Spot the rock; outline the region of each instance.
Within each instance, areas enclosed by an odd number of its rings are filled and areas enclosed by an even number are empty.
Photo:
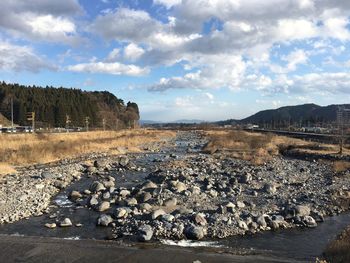
[[[166,214],[166,213],[165,211],[161,209],[156,209],[158,210],[153,211],[151,217],[153,220],[157,219],[158,217]]]
[[[210,196],[214,198],[218,196],[218,192],[213,189],[210,189],[209,194]]]
[[[139,194],[138,199],[141,203],[143,203],[149,201],[152,197],[152,195],[148,192],[141,192],[143,193]]]
[[[235,204],[231,203],[233,202],[229,202],[225,205],[227,212],[232,213],[236,212],[235,211],[235,206],[236,208]]]
[[[115,185],[114,181],[108,180],[110,181],[104,181],[103,184],[105,188],[110,188],[115,186]]]
[[[153,234],[153,230],[151,226],[149,225],[142,225],[138,230],[138,240],[142,242],[149,241],[152,239]]]
[[[244,230],[248,230],[248,226],[247,225],[244,221],[240,220],[238,222],[238,227]]]
[[[56,228],[56,223],[46,223],[45,226],[46,227],[51,229]]]
[[[90,201],[89,199],[89,204],[90,206],[94,206],[98,205],[99,202],[96,196],[91,196]]]
[[[184,231],[184,235],[185,235],[187,239],[194,240],[199,240],[203,238],[204,238],[205,234],[203,229],[202,227],[190,225],[191,226],[186,227]]]
[[[129,198],[125,200],[128,207],[129,206],[133,206],[137,205],[138,202],[137,202],[136,198]]]
[[[154,189],[158,188],[157,184],[156,184],[151,181],[147,181],[143,184],[142,189]]]
[[[88,168],[87,166],[86,172],[90,174],[93,174],[97,172],[97,168],[93,166],[89,166]]]
[[[239,179],[239,183],[242,183],[247,184],[251,182],[252,180],[252,175],[249,173],[245,173],[247,174],[243,174]]]
[[[64,218],[59,224],[60,227],[68,227],[72,226],[72,223],[70,219],[68,218]]]
[[[119,195],[125,198],[125,197],[130,195],[131,194],[129,190],[123,189],[119,192]]]
[[[111,222],[112,224],[113,220],[111,216],[106,214],[103,214],[99,216],[97,223],[97,225],[104,226],[108,226]]]
[[[175,191],[179,193],[183,192],[183,191],[187,190],[187,187],[185,183],[181,182],[177,182],[175,186],[174,187]]]
[[[106,200],[110,199],[111,195],[109,191],[105,192],[104,192],[102,196],[103,201],[104,200]]]
[[[152,210],[152,206],[150,204],[146,203],[143,203],[139,205],[139,209],[145,211],[151,211]]]
[[[277,190],[277,188],[275,184],[271,183],[268,183],[264,185],[264,191],[269,194],[275,194]]]
[[[169,214],[165,214],[161,216],[161,220],[164,221],[169,222],[173,222],[175,218],[173,215]]]
[[[305,216],[309,216],[310,214],[310,208],[308,206],[304,205],[297,205],[295,208],[295,215],[297,216],[301,216],[301,217]]]
[[[126,167],[129,163],[130,160],[129,159],[127,156],[120,156],[118,162],[121,167]]]
[[[97,210],[100,212],[102,212],[108,210],[110,207],[110,203],[108,201],[104,201],[98,206]]]
[[[54,186],[59,189],[61,190],[65,188],[67,185],[67,183],[62,181],[57,180],[57,181],[54,182]]]
[[[127,210],[124,208],[117,208],[115,212],[115,216],[117,219],[124,218],[127,216]]]
[[[75,201],[81,198],[82,198],[82,194],[80,192],[76,191],[73,190],[70,194],[69,197],[72,201]]]
[[[204,226],[207,225],[207,219],[206,221],[205,216],[203,213],[199,213],[195,215],[193,219],[194,222],[198,225]]]
[[[54,179],[56,177],[54,173],[47,171],[45,171],[41,173],[41,178],[46,179]]]
[[[260,227],[265,228],[267,227],[267,224],[264,216],[262,215],[258,217],[257,216],[256,222]]]
[[[170,198],[166,200],[165,200],[163,204],[164,206],[169,207],[173,207],[177,205],[177,199],[175,198]]]
[[[237,207],[240,208],[244,208],[245,207],[245,203],[242,201],[237,201]]]
[[[96,181],[91,184],[89,189],[91,189],[89,190],[96,193],[98,192],[106,190],[105,186],[101,183],[97,181]]]
[[[310,216],[304,216],[302,221],[307,227],[312,228],[317,226],[317,224],[314,218]]]

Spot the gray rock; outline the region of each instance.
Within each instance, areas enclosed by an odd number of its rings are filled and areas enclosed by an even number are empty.
[[[239,182],[242,183],[247,184],[251,182],[252,180],[252,175],[249,173],[245,173],[247,174],[243,174],[239,179]]]
[[[238,222],[238,227],[244,230],[248,230],[248,226],[247,225],[244,221],[240,220]]]
[[[262,215],[258,217],[257,216],[256,222],[260,227],[265,228],[267,227],[267,224],[264,216]]]
[[[237,207],[240,208],[244,208],[245,207],[245,203],[242,201],[237,201]]]
[[[91,184],[89,189],[91,189],[89,190],[96,193],[98,192],[106,190],[105,186],[101,183],[97,181],[96,181]]]
[[[151,217],[153,220],[157,219],[158,217],[166,214],[166,212],[162,209],[158,209],[154,211],[153,210]]]
[[[205,234],[203,229],[202,227],[190,225],[191,226],[186,227],[184,231],[184,235],[185,235],[187,239],[194,240],[199,240],[203,238],[204,238]]]
[[[153,230],[151,226],[149,225],[142,225],[138,230],[138,240],[142,242],[149,241],[152,239],[153,234]]]
[[[130,195],[131,194],[129,190],[123,189],[119,192],[119,195],[125,198],[125,197]]]
[[[102,196],[102,197],[104,200],[108,200],[111,196],[110,192],[108,191],[106,192],[104,192]]]
[[[126,209],[124,208],[117,208],[115,212],[115,217],[118,219],[126,217],[127,215],[128,214]]]
[[[46,223],[45,226],[46,227],[50,229],[56,228],[56,223]]]
[[[264,191],[269,194],[275,194],[277,190],[277,188],[275,184],[271,183],[268,183],[264,185]]]
[[[121,156],[120,155],[119,160],[118,162],[120,166],[125,167],[128,165],[130,160],[129,159],[127,156]]]
[[[75,201],[81,198],[82,198],[82,194],[78,191],[74,191],[74,190],[70,193],[69,198],[73,201]]]
[[[169,207],[173,207],[177,205],[177,199],[175,198],[170,198],[166,200],[165,200],[163,204],[164,206]]]
[[[60,220],[59,226],[62,227],[68,227],[72,226],[72,223],[70,219],[68,218],[64,218],[61,222]]]
[[[185,183],[181,182],[177,182],[175,186],[174,187],[175,191],[179,193],[183,192],[183,191],[187,190],[187,187]]]
[[[165,214],[161,216],[161,220],[164,221],[169,222],[173,222],[175,218],[173,215],[169,214]]]
[[[111,216],[106,214],[103,214],[99,216],[97,223],[97,225],[104,226],[108,226],[111,222],[112,224],[113,220]]]
[[[94,206],[98,205],[99,202],[96,196],[91,196],[90,201],[89,199],[89,204],[90,206]]]
[[[297,205],[295,208],[295,212],[296,216],[309,216],[310,214],[310,208],[308,206],[304,205]]]
[[[303,218],[303,222],[307,227],[312,228],[316,227],[317,225],[317,224],[314,218],[310,216],[304,216]]]
[[[144,192],[140,194],[139,193],[138,200],[142,203],[149,201],[152,197],[152,195],[148,192]]]
[[[142,189],[154,189],[158,188],[158,185],[154,183],[151,181],[147,181],[143,184]]]
[[[53,173],[48,171],[45,171],[41,173],[41,177],[44,179],[53,179],[57,176]]]
[[[207,219],[206,221],[205,216],[203,213],[199,213],[195,215],[194,216],[193,221],[198,225],[204,226],[207,225]]]
[[[136,198],[129,198],[125,200],[128,207],[129,206],[134,206],[138,204],[136,203],[138,203]]]
[[[139,209],[145,211],[151,211],[152,210],[152,206],[150,204],[146,203],[143,203],[139,205]]]
[[[98,206],[97,210],[100,212],[102,212],[108,210],[110,207],[110,203],[108,201],[104,201]]]

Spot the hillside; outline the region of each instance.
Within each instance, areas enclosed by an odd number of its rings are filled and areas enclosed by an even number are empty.
[[[245,124],[250,123],[262,125],[266,124],[268,125],[272,124],[281,125],[281,124],[285,125],[288,123],[293,124],[306,125],[310,125],[318,123],[333,123],[336,121],[336,117],[337,111],[339,106],[345,106],[346,108],[350,108],[350,104],[337,105],[321,106],[314,104],[302,104],[304,105],[288,106],[283,107],[276,109],[266,110],[260,111],[257,113],[241,120],[230,120],[218,122],[221,125],[235,123],[240,123]]]
[[[26,113],[34,111],[36,115],[36,122],[38,127],[66,127],[66,115],[69,115],[71,122],[70,127],[85,126],[85,117],[89,117],[89,123],[90,127],[102,127],[103,117],[106,122],[106,127],[113,128],[117,125],[121,128],[133,125],[134,121],[139,119],[139,112],[137,104],[129,102],[126,106],[123,101],[107,91],[99,92],[89,92],[78,89],[74,89],[47,87],[26,86],[15,84],[8,84],[3,81],[0,85],[0,111],[8,120],[11,115],[11,96],[13,97],[14,111],[14,123],[21,125],[25,125],[29,124],[26,118]]]

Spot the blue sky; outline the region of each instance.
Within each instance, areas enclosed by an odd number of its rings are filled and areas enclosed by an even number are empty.
[[[73,87],[88,90],[107,90],[126,101],[134,101],[139,104],[142,119],[166,121],[181,119],[221,120],[231,118],[243,118],[260,110],[305,103],[316,103],[322,105],[350,102],[350,43],[350,2],[338,0],[125,0],[62,0],[58,1],[44,0],[3,0],[0,4],[0,79],[9,82],[32,85]]]

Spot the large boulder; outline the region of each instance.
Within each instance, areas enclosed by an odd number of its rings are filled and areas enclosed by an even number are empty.
[[[153,230],[151,226],[149,225],[142,225],[138,230],[138,240],[142,242],[148,241],[152,239],[153,234]]]
[[[98,217],[97,225],[104,226],[108,226],[111,222],[112,224],[113,220],[111,216],[106,214],[101,214],[103,215],[100,215],[99,219]]]
[[[184,235],[185,235],[187,239],[194,240],[199,240],[203,238],[204,238],[205,234],[203,227],[197,226],[189,225],[191,226],[186,227],[184,231]]]

